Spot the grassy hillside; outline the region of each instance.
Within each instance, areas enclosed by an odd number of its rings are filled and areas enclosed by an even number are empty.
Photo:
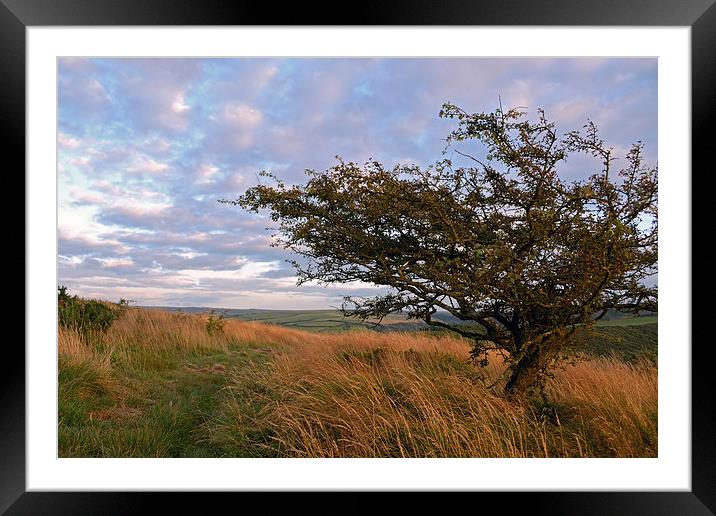
[[[250,309],[229,309],[198,307],[147,307],[151,309],[157,309],[187,313],[205,313],[211,310],[223,314],[228,318],[233,318],[245,321],[253,321],[316,332],[335,332],[367,329],[380,332],[395,331],[413,331],[430,329],[424,322],[417,320],[409,320],[406,316],[399,314],[392,314],[379,321],[375,320],[361,321],[357,319],[343,316],[340,311],[332,309],[324,310],[272,310]],[[458,320],[446,313],[438,315],[436,319],[453,322]]]
[[[251,309],[230,309],[199,307],[146,307],[150,309],[155,309],[187,313],[206,313],[212,310],[218,313],[222,313],[229,318],[234,318],[245,321],[255,321],[318,332],[327,331],[340,331],[358,329],[369,329],[377,331],[408,331],[432,329],[421,320],[408,319],[404,314],[391,314],[380,320],[369,320],[364,322],[357,319],[343,316],[340,311],[334,309],[320,310],[273,310]],[[599,322],[598,326],[628,326],[646,324],[657,324],[657,315],[650,315],[635,317],[611,312],[604,320]],[[460,320],[446,312],[438,312],[432,318],[448,323],[470,324]]]
[[[215,309],[227,317],[244,321],[252,321],[321,333],[332,333],[345,331],[366,330],[381,332],[400,332],[429,331],[442,335],[452,335],[449,331],[431,327],[419,320],[409,320],[402,314],[391,314],[381,321],[362,321],[345,317],[338,310],[295,310]],[[620,359],[630,362],[646,359],[656,364],[657,359],[658,331],[656,315],[650,315],[635,317],[617,313],[609,313],[607,319],[598,323],[595,334],[578,350],[591,356],[606,357],[614,355]],[[207,313],[211,309],[196,307],[186,308],[161,308],[169,311],[192,314]],[[459,323],[456,318],[446,313],[439,313],[436,318],[444,322]]]
[[[337,333],[319,333],[235,319],[210,323],[207,315],[127,308],[105,333],[83,334],[64,327],[59,328],[59,456],[146,457],[627,457],[657,456],[657,412],[656,367],[642,359],[629,364],[612,357],[598,357],[558,368],[548,386],[549,401],[534,401],[526,405],[512,405],[487,388],[504,368],[498,356],[484,369],[468,361],[469,342],[451,336],[417,333],[356,331]]]
[[[595,332],[587,341],[584,348],[584,352],[591,356],[604,357],[615,355],[624,361],[633,362],[643,359],[649,360],[656,365],[658,356],[657,350],[658,346],[658,324],[645,322],[640,324],[623,324],[606,325],[598,327]]]
[[[646,316],[630,317],[624,317],[616,319],[601,321],[597,325],[601,327],[615,327],[630,326],[653,325],[657,324],[659,318],[655,315],[644,315]]]

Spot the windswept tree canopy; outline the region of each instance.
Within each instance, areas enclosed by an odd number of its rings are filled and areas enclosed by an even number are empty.
[[[490,349],[505,351],[513,373],[507,391],[522,391],[534,383],[577,327],[585,328],[611,310],[634,313],[657,310],[657,289],[648,278],[657,272],[657,167],[644,165],[642,143],[636,143],[620,161],[599,137],[596,126],[589,121],[581,130],[560,135],[541,109],[535,122],[529,122],[519,109],[470,114],[451,104],[445,104],[439,116],[456,120],[457,127],[447,139],[468,166],[457,166],[446,158],[427,168],[402,165],[387,168],[374,160],[361,166],[341,160],[327,171],[308,170],[305,184],[289,186],[273,176],[274,184],[253,186],[232,203],[256,212],[267,208],[276,226],[277,243],[308,259],[295,264],[300,282],[312,280],[328,283],[364,282],[391,287],[390,294],[373,298],[346,298],[343,312],[363,317],[380,317],[399,310],[433,325],[450,329],[474,341],[473,355],[485,360]],[[589,154],[598,165],[588,179],[566,182],[558,174],[559,167],[573,154]],[[480,323],[481,328],[447,323],[433,316],[442,309],[463,321]],[[482,150],[464,152],[466,143],[481,143]]]

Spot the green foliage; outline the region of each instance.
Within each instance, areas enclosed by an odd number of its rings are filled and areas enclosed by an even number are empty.
[[[105,332],[117,318],[128,303],[120,306],[114,307],[108,303],[80,298],[76,295],[70,297],[65,286],[59,286],[58,291],[58,319],[61,326],[74,329],[86,336],[96,332]]]
[[[227,317],[225,312],[221,313],[217,316],[214,310],[210,311],[210,312],[205,325],[207,332],[210,336],[223,333],[224,329],[225,322]]]

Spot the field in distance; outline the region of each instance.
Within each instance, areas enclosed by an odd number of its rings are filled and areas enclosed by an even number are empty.
[[[170,311],[179,311],[189,313],[199,313],[213,311],[224,314],[228,318],[234,318],[244,321],[253,321],[318,332],[335,332],[364,329],[371,329],[375,331],[414,331],[428,329],[427,325],[423,321],[409,320],[406,316],[399,314],[392,314],[386,317],[382,321],[374,320],[362,321],[344,316],[337,310],[332,309],[322,310],[275,310],[253,309],[229,309],[198,307],[152,307]],[[450,323],[457,320],[445,313],[440,319]]]
[[[421,320],[409,319],[403,314],[390,314],[381,321],[375,320],[362,321],[344,316],[337,310],[279,310],[257,309],[226,309],[202,307],[152,307],[161,310],[197,314],[213,311],[230,319],[255,322],[320,333],[338,333],[348,331],[370,330],[383,333],[390,332],[429,332],[439,334],[450,334],[449,330],[445,330],[429,326]],[[658,354],[658,327],[656,314],[642,315],[637,317],[618,313],[610,313],[597,324],[597,331],[582,346],[582,351],[592,356],[608,357],[615,354],[629,363],[645,358],[656,365]],[[460,320],[445,312],[438,312],[434,318],[450,324],[459,324]]]
[[[234,318],[244,321],[253,321],[318,332],[331,332],[364,329],[370,329],[376,331],[416,331],[433,329],[421,320],[408,319],[404,314],[390,314],[381,321],[374,319],[365,321],[343,316],[340,311],[332,309],[322,310],[278,310],[256,309],[230,309],[199,307],[147,307],[158,309],[191,313],[205,313],[213,310],[219,313],[223,313],[228,318]],[[609,314],[605,320],[598,322],[599,326],[629,326],[657,324],[657,315],[645,315],[637,317],[625,316],[621,314]],[[446,323],[456,324],[460,322],[457,318],[445,312],[438,312],[433,318]]]

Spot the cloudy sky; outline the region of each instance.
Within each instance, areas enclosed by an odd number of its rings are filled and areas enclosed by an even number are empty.
[[[301,181],[307,168],[324,169],[334,164],[336,155],[359,163],[373,157],[388,166],[400,162],[427,165],[441,158],[445,137],[455,123],[437,118],[442,103],[449,100],[469,111],[492,111],[501,96],[503,107],[524,107],[530,115],[541,106],[563,131],[580,128],[588,117],[597,123],[605,140],[619,152],[638,139],[644,142],[650,163],[656,164],[657,122],[657,61],[653,59],[63,59],[59,60],[58,187],[58,282],[82,296],[114,300],[127,297],[142,305],[309,309],[338,306],[343,296],[375,293],[369,286],[296,286],[294,272],[285,261],[290,255],[271,246],[265,218],[216,202],[222,198],[234,198],[257,182],[256,172],[269,169],[289,183]],[[562,172],[575,179],[596,171],[588,164],[573,162]]]

